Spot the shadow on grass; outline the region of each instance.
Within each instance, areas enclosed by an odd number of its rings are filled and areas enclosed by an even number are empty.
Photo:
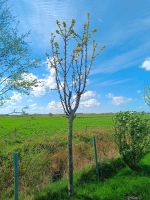
[[[112,177],[113,176],[121,169],[125,166],[121,159],[118,159],[114,160],[108,161],[102,164],[99,169],[100,169],[100,177],[97,177],[95,167],[93,167],[89,170],[88,171],[84,171],[80,174],[79,178],[76,179],[75,184],[75,188],[77,188],[81,186],[82,185],[89,183],[95,183],[98,181],[104,181],[104,180]],[[54,189],[52,188],[50,188],[36,195],[35,200],[67,200],[68,198],[67,188],[67,184],[63,184],[62,186],[56,185]],[[75,194],[75,200],[77,199],[80,200],[80,199],[85,200],[98,200],[89,195],[84,194],[79,196]],[[74,200],[74,197],[70,199]]]
[[[35,198],[35,200],[63,200],[68,199],[67,193],[68,195],[67,191],[67,187],[65,187],[59,190],[58,188],[58,191],[51,191],[51,190],[47,192],[46,197],[45,195]]]
[[[150,177],[150,165],[146,165],[142,164],[144,165],[140,165],[139,169],[137,171],[138,175],[140,175]]]
[[[48,188],[42,191],[36,195],[35,200],[105,200],[110,200],[131,199],[143,199],[143,194],[145,199],[145,200],[149,200],[149,198],[150,192],[148,192],[149,184],[145,183],[143,184],[142,180],[137,184],[131,182],[131,187],[126,186],[128,187],[127,192],[126,192],[122,190],[122,186],[119,186],[117,182],[113,182],[116,188],[116,193],[110,195],[108,192],[108,197],[102,197],[101,198],[99,194],[93,196],[93,194],[88,194],[88,188],[84,190],[84,187],[86,187],[91,184],[91,187],[93,184],[97,185],[103,182],[107,179],[111,178],[116,175],[120,178],[116,180],[116,181],[124,179],[124,177],[130,179],[131,176],[136,178],[140,176],[143,176],[143,178],[150,177],[150,166],[145,164],[141,164],[138,170],[139,171],[132,171],[127,168],[125,168],[125,165],[120,158],[115,160],[112,160],[101,164],[100,169],[100,176],[99,178],[97,177],[95,167],[90,168],[83,171],[79,173],[75,177],[75,191],[77,191],[72,198],[68,198],[67,186],[67,182],[63,180],[56,182],[56,184],[52,185]],[[78,193],[78,189],[81,189],[79,188],[83,188],[83,193]],[[109,187],[112,188],[112,182]],[[126,184],[126,180],[124,183]]]
[[[121,159],[117,159],[115,160],[111,160],[104,163],[100,166],[99,164],[99,178],[96,174],[96,172],[95,167],[92,167],[91,170],[90,170],[86,173],[83,172],[78,180],[77,184],[80,185],[85,183],[89,183],[94,182],[97,180],[104,181],[104,180],[112,177],[118,173],[118,171],[125,167],[125,165],[122,161]]]
[[[125,168],[121,173],[122,176],[126,176],[131,175],[129,176],[136,175],[144,177],[145,176],[146,177],[150,177],[150,165],[141,164],[137,169],[133,171],[134,170],[129,170],[129,168]]]
[[[100,200],[99,198],[93,197],[90,195],[86,194],[82,195],[84,194],[76,194],[75,192],[74,196],[69,198],[68,195],[67,188],[65,185],[65,187],[59,190],[54,192],[54,191],[49,190],[46,194],[42,194],[38,195],[33,199],[38,200]]]

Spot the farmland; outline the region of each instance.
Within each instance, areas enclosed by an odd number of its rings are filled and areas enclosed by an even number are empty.
[[[1,141],[9,141],[4,145],[7,145],[7,148],[2,148],[3,152],[9,150],[7,151],[11,151],[14,150],[20,146],[24,143],[26,139],[30,138],[34,141],[39,140],[44,137],[51,138],[56,135],[60,136],[61,137],[66,137],[67,135],[67,121],[65,117],[66,116],[61,116],[57,115],[59,116],[12,116],[0,117],[0,135]],[[111,129],[113,126],[113,115],[81,115],[76,118],[74,125],[74,132],[81,131],[90,130],[88,129],[94,130],[92,129],[100,128],[106,130]]]
[[[53,182],[59,185],[59,180],[64,177],[66,177],[67,171],[67,121],[65,116],[60,115],[48,116],[0,116],[0,164],[1,162],[0,170],[2,174],[0,178],[0,191],[1,189],[0,199],[13,199],[13,152],[19,152],[19,162],[20,192],[20,198],[25,199],[34,199],[34,193],[39,192]],[[101,163],[110,160],[115,159],[119,156],[117,148],[114,142],[113,133],[113,115],[109,114],[94,114],[92,115],[78,115],[74,124],[74,145],[73,149],[74,153],[74,164],[75,172],[81,171],[94,164],[93,146],[93,142],[92,140],[94,134],[97,139],[98,156]],[[149,163],[149,159],[148,157],[145,164]],[[143,179],[139,181],[149,180],[147,178]],[[92,187],[94,187],[95,182],[92,182]],[[150,118],[150,115],[144,116]],[[79,191],[80,194],[85,191]],[[140,178],[135,175],[136,179]],[[65,184],[63,181],[63,185],[65,188]],[[87,188],[91,186],[87,184]],[[136,182],[133,177],[133,182]],[[41,198],[39,194],[39,200]]]

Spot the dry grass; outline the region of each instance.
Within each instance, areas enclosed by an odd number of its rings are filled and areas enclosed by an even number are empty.
[[[33,143],[32,138],[29,137],[26,142],[19,150],[20,153],[19,168],[20,190],[23,195],[23,198],[28,199],[27,196],[32,193],[39,190],[44,187],[50,183],[55,181],[67,175],[68,166],[67,161],[68,156],[67,153],[67,135],[62,136],[58,134],[55,137],[50,139],[46,136],[42,138],[35,143]],[[95,135],[97,139],[97,149],[98,155],[100,162],[106,159],[115,158],[118,154],[117,148],[113,140],[112,135],[112,130],[107,131],[103,131],[99,129],[89,130],[79,132],[74,133],[73,151],[74,163],[74,167],[75,171],[85,168],[88,165],[94,164],[93,141],[93,135]],[[5,159],[0,156],[1,161],[0,170],[2,174],[0,178],[1,191],[0,198],[7,199],[13,195],[13,163],[12,154],[8,154]]]

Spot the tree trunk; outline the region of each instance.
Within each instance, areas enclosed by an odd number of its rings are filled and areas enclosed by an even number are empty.
[[[72,196],[74,191],[73,184],[73,158],[72,143],[72,139],[73,123],[74,118],[73,116],[69,116],[68,121],[68,195],[71,196]]]

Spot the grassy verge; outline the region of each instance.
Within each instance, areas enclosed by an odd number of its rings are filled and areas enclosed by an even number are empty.
[[[128,199],[150,200],[150,153],[142,160],[141,165],[141,170],[138,172],[131,171],[130,169],[123,167],[123,164],[119,161],[111,163],[102,165],[102,180],[97,180],[95,173],[94,168],[87,169],[83,171],[75,176],[75,195],[70,199],[73,200],[123,200]],[[67,180],[62,180],[50,185],[49,187],[35,195],[34,199],[39,200],[65,200],[69,199],[67,194]]]

